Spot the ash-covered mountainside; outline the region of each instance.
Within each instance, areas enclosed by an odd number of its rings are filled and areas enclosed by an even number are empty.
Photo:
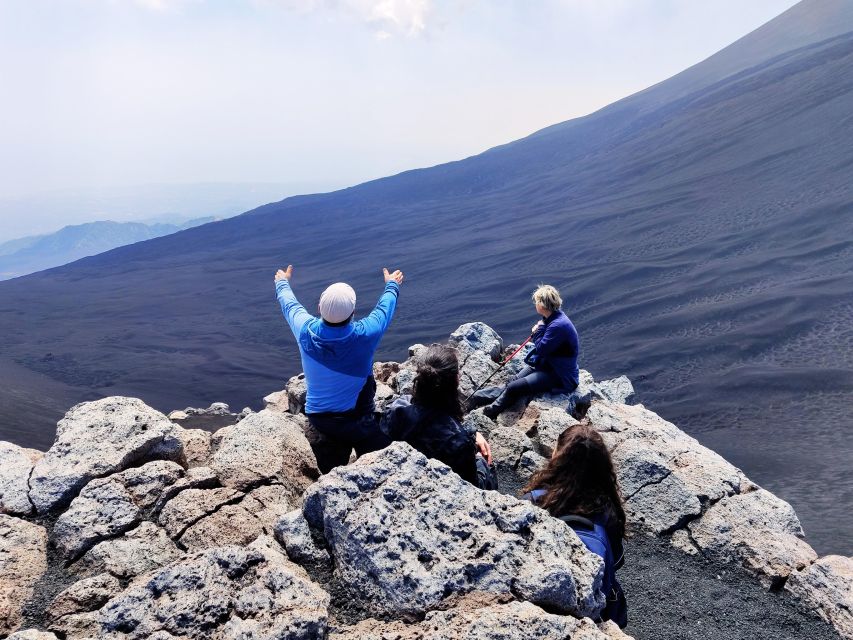
[[[849,407],[853,401],[851,277],[853,254],[853,12],[847,0],[806,0],[762,28],[688,71],[591,115],[554,126],[472,158],[402,174],[336,192],[291,198],[225,221],[101,254],[64,267],[0,284],[0,435],[19,444],[46,448],[53,439],[53,425],[72,402],[115,394],[138,396],[159,410],[217,400],[242,408],[301,368],[272,296],[272,273],[287,262],[296,265],[295,290],[310,309],[326,284],[346,279],[357,288],[362,312],[379,292],[381,267],[404,268],[407,278],[394,325],[383,342],[382,358],[397,360],[407,345],[445,336],[458,321],[486,318],[502,333],[522,338],[531,323],[525,299],[538,281],[560,287],[581,336],[583,365],[602,378],[627,374],[648,403],[797,506],[820,548],[852,552],[853,510],[837,508],[853,499],[848,470],[853,456]]]
[[[20,640],[163,640],[194,639],[469,640],[491,638],[557,640],[630,640],[615,624],[594,622],[604,603],[601,587],[603,564],[565,523],[511,494],[476,489],[442,464],[399,442],[320,477],[308,440],[313,436],[303,413],[304,380],[296,375],[283,390],[267,397],[263,411],[236,416],[237,422],[213,432],[182,427],[137,399],[115,396],[74,406],[58,424],[56,442],[44,453],[0,442],[0,636]],[[561,431],[578,423],[565,406],[602,433],[614,457],[629,519],[628,566],[644,563],[645,590],[627,573],[631,623],[626,631],[641,639],[744,638],[853,638],[853,559],[837,556],[819,558],[807,543],[792,507],[753,483],[738,469],[644,407],[628,405],[634,390],[626,378],[596,382],[585,372],[575,394],[540,396],[514,406],[494,423],[476,409],[465,422],[489,435],[504,490],[510,493],[545,461]],[[460,326],[450,339],[464,359],[463,387],[467,388],[510,349],[490,327],[477,323]],[[377,404],[382,407],[411,385],[421,345],[413,345],[408,361],[377,363]],[[655,544],[668,546],[678,557],[673,584],[647,582],[659,557],[639,554]],[[672,588],[693,598],[670,603]],[[727,611],[715,610],[721,598],[733,604]]]

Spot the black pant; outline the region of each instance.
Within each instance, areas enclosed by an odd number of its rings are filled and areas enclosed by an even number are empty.
[[[321,473],[325,474],[335,467],[346,465],[349,461],[353,448],[358,456],[387,447],[391,441],[379,428],[379,423],[373,411],[366,413],[351,412],[333,413],[307,414],[308,420],[321,437],[311,443]]]

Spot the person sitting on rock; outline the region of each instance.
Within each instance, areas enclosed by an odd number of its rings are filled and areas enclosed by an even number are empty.
[[[531,296],[537,312],[543,317],[532,329],[532,336],[535,347],[525,358],[526,365],[503,390],[494,401],[483,409],[483,413],[493,420],[522,397],[549,392],[571,392],[578,386],[579,374],[578,364],[579,340],[576,328],[561,308],[562,300],[557,289],[549,285],[540,285]],[[475,404],[494,398],[493,394],[499,387],[479,391],[472,399]]]
[[[488,443],[481,433],[467,429],[462,425],[463,413],[459,389],[459,364],[456,351],[448,346],[434,344],[427,348],[424,354],[420,357],[411,395],[404,395],[392,402],[386,409],[381,420],[381,429],[390,439],[405,441],[428,457],[438,459],[446,464],[463,479],[483,489],[497,489],[496,475],[492,466],[491,451]]]
[[[380,429],[375,414],[374,400],[376,385],[372,372],[374,353],[394,314],[403,274],[399,269],[391,273],[384,268],[385,289],[375,308],[363,319],[353,320],[356,296],[352,287],[344,283],[331,284],[321,295],[318,307],[320,318],[312,316],[297,300],[290,286],[293,268],[290,264],[286,270],[279,269],[274,278],[277,298],[285,318],[297,340],[307,387],[305,411],[310,423],[323,437],[312,445],[320,472],[327,473],[334,467],[347,464],[354,448],[358,456],[386,447],[390,442]]]
[[[528,492],[523,496],[571,526],[589,549],[602,557],[605,563],[604,577],[602,590],[607,597],[606,606],[602,613],[602,620],[611,620],[623,628],[627,623],[627,607],[624,594],[614,574],[624,563],[623,542],[626,518],[617,478],[611,456],[600,434],[589,425],[581,424],[567,428],[560,436],[551,457],[546,466],[532,477],[523,491]]]

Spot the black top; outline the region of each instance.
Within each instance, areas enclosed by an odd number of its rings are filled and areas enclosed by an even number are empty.
[[[461,477],[472,484],[477,485],[476,454],[476,433],[465,428],[451,416],[443,412],[429,409],[411,402],[411,396],[406,395],[400,397],[387,407],[381,421],[381,430],[393,440],[404,441],[428,457],[436,459],[446,464]]]

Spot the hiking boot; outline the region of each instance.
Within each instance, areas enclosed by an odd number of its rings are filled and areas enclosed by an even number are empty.
[[[495,400],[493,403],[483,408],[483,414],[485,415],[494,421],[500,413],[502,413],[507,407],[510,402],[505,389]]]

